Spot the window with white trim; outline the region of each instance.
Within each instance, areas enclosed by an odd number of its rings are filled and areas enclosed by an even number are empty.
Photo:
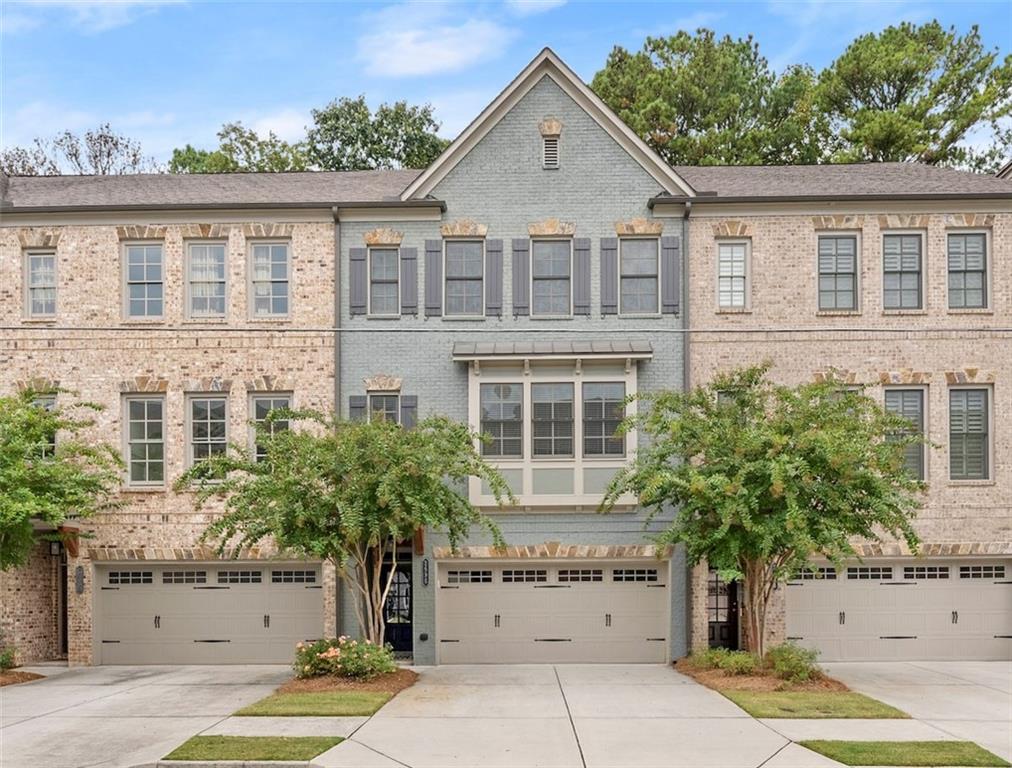
[[[595,383],[583,383],[583,446],[584,456],[625,456],[625,437],[616,433],[625,416],[625,384],[620,382]]]
[[[480,431],[491,439],[481,444],[482,455],[489,457],[523,457],[523,386],[517,383],[480,384]]]
[[[896,389],[886,389],[884,395],[884,404],[886,410],[904,418],[909,422],[910,426],[902,431],[902,435],[916,434],[921,435],[925,432],[924,390],[919,388],[898,388]],[[916,479],[921,480],[925,479],[924,444],[914,443],[904,446],[904,461],[907,472]]]
[[[620,305],[619,310],[621,314],[656,314],[659,310],[659,241],[655,238],[621,238],[620,243],[619,270],[620,286]]]
[[[161,319],[164,313],[164,273],[163,248],[161,243],[130,243],[125,245],[125,284],[126,288],[125,307],[126,317],[130,319]]]
[[[857,238],[853,235],[820,235],[818,239],[818,305],[820,310],[856,310],[858,305],[857,300]]]
[[[484,312],[484,242],[479,240],[447,240],[444,245],[445,251],[445,316],[482,316]]]
[[[189,300],[188,314],[192,318],[224,318],[226,314],[227,265],[225,243],[188,243],[187,255],[188,294]]]
[[[50,318],[56,315],[57,284],[56,277],[56,254],[52,251],[29,251],[25,253],[26,276],[25,282],[26,288],[26,315],[31,318]]]
[[[572,266],[572,240],[535,240],[531,242],[532,276],[532,316],[568,316],[572,314],[572,288],[571,284]]]
[[[395,248],[370,248],[368,253],[369,261],[369,314],[377,316],[395,316],[400,314],[399,295],[399,250]]]
[[[990,480],[990,423],[989,410],[990,388],[960,388],[949,390],[949,463],[951,480]]]
[[[252,419],[254,423],[252,434],[255,456],[257,461],[263,460],[266,454],[265,448],[256,444],[257,428],[268,431],[270,436],[289,429],[289,423],[287,419],[274,419],[270,421],[269,425],[265,423],[272,411],[291,409],[292,405],[291,395],[285,394],[271,394],[269,395],[253,395],[251,399],[252,405]]]
[[[369,408],[369,421],[388,421],[396,424],[400,423],[400,401],[399,394],[393,393],[370,393],[368,396]]]
[[[251,250],[251,313],[254,318],[277,317],[286,317],[289,313],[290,289],[290,248],[288,242],[265,243],[255,242]]]
[[[735,242],[719,242],[718,247],[718,264],[717,281],[718,307],[724,309],[745,309],[748,305],[748,242],[743,241]]]
[[[150,486],[162,486],[165,480],[164,397],[129,397],[125,399],[126,423],[126,449],[127,477],[129,485]]]
[[[217,456],[223,456],[227,451],[227,398],[219,396],[193,395],[188,398],[189,422],[190,431],[189,440],[189,465]]]
[[[948,282],[948,305],[950,309],[984,309],[988,307],[987,264],[987,237],[985,233],[949,233],[947,240]]]
[[[922,261],[923,249],[923,237],[919,234],[885,234],[883,238],[883,305],[886,310],[905,309],[923,309],[923,265]]]
[[[574,453],[574,385],[570,383],[536,383],[531,385],[532,413],[532,456],[537,457],[571,457]]]

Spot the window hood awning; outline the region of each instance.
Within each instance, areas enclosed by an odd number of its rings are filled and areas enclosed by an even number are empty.
[[[571,341],[507,342],[454,342],[452,356],[455,361],[529,360],[534,359],[652,359],[653,351],[651,343],[644,340],[589,340]]]

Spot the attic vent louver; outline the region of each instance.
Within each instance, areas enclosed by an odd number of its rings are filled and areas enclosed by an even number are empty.
[[[559,169],[559,136],[547,136],[543,138],[543,168],[548,169]]]

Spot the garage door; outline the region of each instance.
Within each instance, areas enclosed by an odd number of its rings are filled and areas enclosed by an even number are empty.
[[[438,571],[437,626],[439,663],[462,663],[666,662],[669,614],[668,562],[589,564],[562,563],[479,564],[441,563]]]
[[[321,576],[319,564],[228,563],[126,564],[96,568],[96,582],[99,664],[182,664],[291,663],[296,642],[323,636],[323,609]]]
[[[993,660],[1012,659],[1012,562],[1008,561],[906,561],[863,563],[846,567],[839,571],[824,566],[804,572],[799,579],[787,585],[787,636],[800,644],[820,650],[821,660],[941,660],[948,659]]]

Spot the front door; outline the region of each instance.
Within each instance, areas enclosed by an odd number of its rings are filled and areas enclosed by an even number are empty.
[[[720,647],[734,650],[738,649],[738,607],[736,582],[727,583],[722,580],[716,570],[710,569],[708,577],[707,608],[708,615],[709,647],[714,648]]]
[[[384,641],[392,646],[396,653],[411,653],[413,649],[412,614],[412,565],[410,559],[406,562],[398,562],[391,586],[384,605],[384,618],[385,624]],[[389,564],[383,570],[384,579],[389,573]]]

